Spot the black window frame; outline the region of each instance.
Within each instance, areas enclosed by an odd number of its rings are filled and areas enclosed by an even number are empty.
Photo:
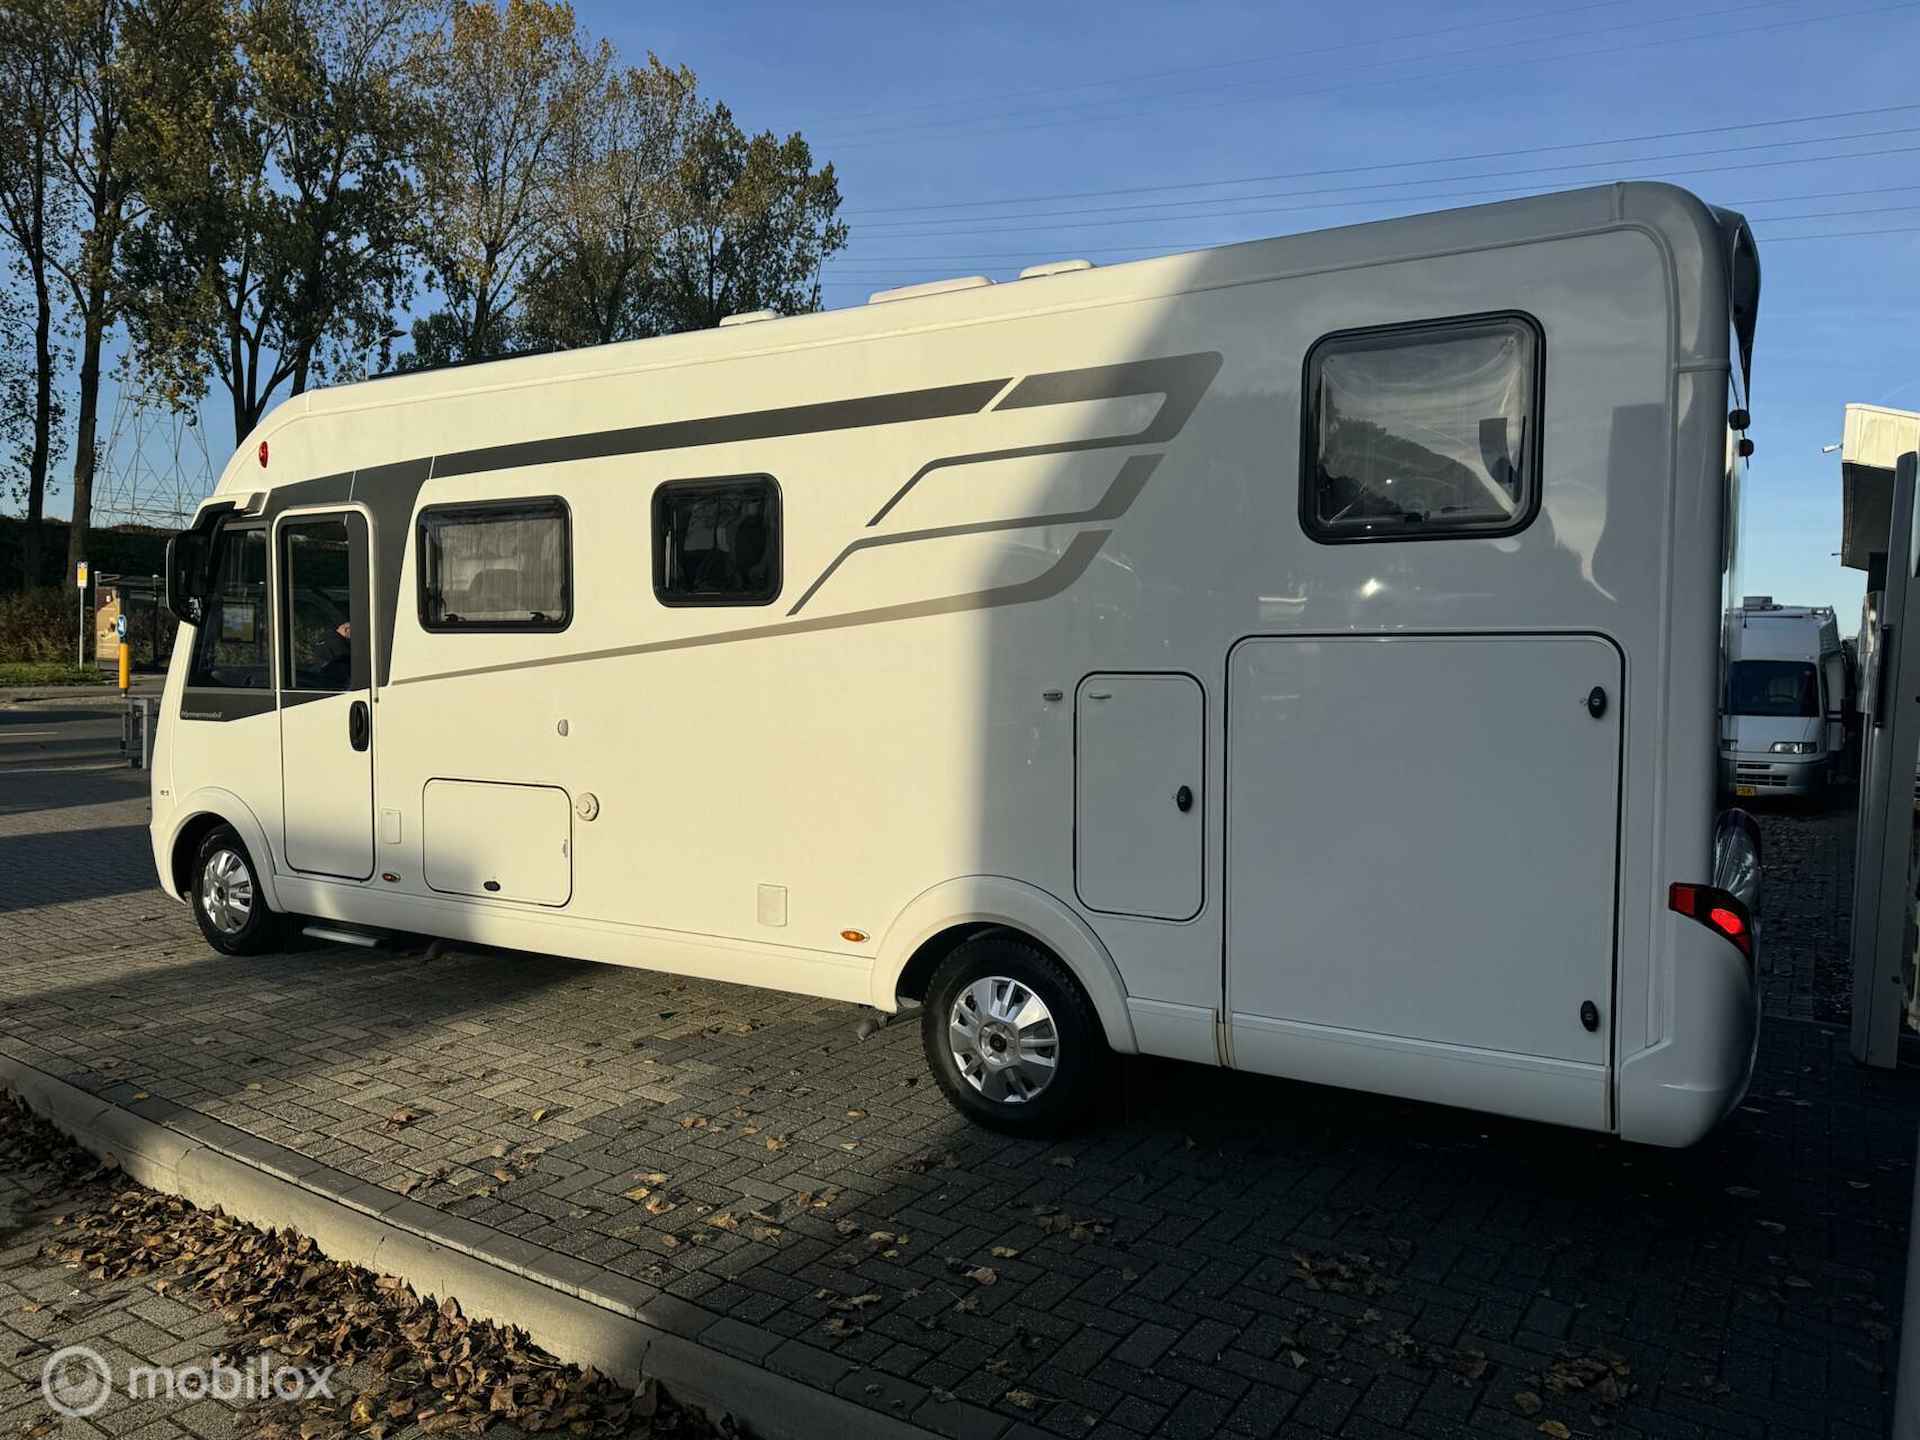
[[[355,693],[372,689],[371,554],[371,526],[364,512],[349,510],[302,510],[282,515],[272,527],[270,543],[278,605],[274,665],[278,690],[283,695],[316,696]],[[289,538],[295,530],[329,524],[340,525],[347,545],[348,595],[347,619],[352,627],[347,683],[339,686],[301,685],[294,648],[297,576],[290,561]]]
[[[1517,308],[1337,330],[1316,338],[1303,357],[1301,376],[1297,511],[1303,533],[1316,544],[1329,545],[1466,541],[1506,537],[1525,531],[1539,515],[1545,486],[1543,460],[1546,355],[1545,330],[1535,315]],[[1526,437],[1522,462],[1529,479],[1523,505],[1509,522],[1498,526],[1443,524],[1372,534],[1330,531],[1322,526],[1314,512],[1317,453],[1316,366],[1329,346],[1352,340],[1376,341],[1389,338],[1430,339],[1447,331],[1506,323],[1517,325],[1530,332],[1535,354],[1528,397],[1531,435]]]
[[[652,581],[656,602],[669,608],[692,608],[765,607],[778,602],[784,587],[784,495],[776,477],[762,471],[727,475],[684,478],[665,481],[655,487],[650,503],[649,520]],[[718,490],[743,487],[748,484],[763,485],[768,493],[769,548],[771,553],[767,589],[765,594],[696,596],[670,594],[663,589],[665,562],[665,532],[662,525],[664,506],[673,494],[689,491]]]
[[[278,691],[276,650],[279,632],[274,613],[273,540],[270,524],[262,517],[217,525],[206,562],[210,590],[203,604],[203,618],[195,627],[183,689],[199,692],[273,697]],[[202,672],[203,650],[221,643],[211,630],[216,608],[224,611],[224,600],[219,598],[213,584],[218,578],[225,545],[255,535],[261,537],[263,566],[261,613],[255,622],[266,626],[264,670],[267,684],[259,687],[216,684],[197,678]]]
[[[449,501],[422,507],[415,518],[416,614],[422,631],[441,634],[558,633],[569,629],[575,613],[574,548],[570,505],[562,495],[548,494],[479,501]],[[429,519],[438,516],[473,517],[501,511],[525,511],[547,507],[557,514],[562,522],[564,610],[556,621],[435,621],[429,618],[427,588]]]

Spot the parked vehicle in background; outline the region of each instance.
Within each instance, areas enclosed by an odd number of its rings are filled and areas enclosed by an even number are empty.
[[[1736,797],[1819,796],[1829,787],[1846,748],[1847,666],[1832,608],[1777,605],[1770,596],[1750,596],[1728,616],[1728,670],[1721,734],[1721,784]]]
[[[1674,187],[1636,182],[1102,267],[1057,261],[1002,285],[974,276],[877,294],[869,305],[305,392],[278,408],[244,443],[169,561],[170,600],[196,631],[176,648],[163,706],[150,835],[160,880],[224,952],[270,947],[281,916],[386,928],[785,989],[893,1010],[917,1000],[931,1070],[962,1113],[1013,1131],[1058,1128],[1104,1091],[1109,1052],[1139,1052],[1508,1113],[1675,1146],[1705,1135],[1745,1092],[1757,1035],[1755,831],[1715,808],[1714,751],[1760,270],[1747,223]]]

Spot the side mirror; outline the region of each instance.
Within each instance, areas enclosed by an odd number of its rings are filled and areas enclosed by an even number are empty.
[[[165,605],[180,622],[198,626],[204,615],[206,572],[210,538],[205,532],[191,530],[178,533],[167,542],[165,570]]]

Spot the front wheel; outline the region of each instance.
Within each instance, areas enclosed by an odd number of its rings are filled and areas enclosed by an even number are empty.
[[[235,830],[222,824],[209,832],[197,850],[193,867],[192,908],[202,933],[212,948],[229,955],[253,955],[275,948],[283,932],[282,917],[269,909],[258,884],[254,863]]]
[[[1111,1060],[1097,1017],[1081,987],[1060,962],[1036,945],[1011,932],[988,932],[963,943],[935,970],[921,1017],[928,1065],[949,1101],[968,1118],[1009,1133],[1036,1135],[1059,1133],[1082,1117],[1097,1093],[1100,1077]]]

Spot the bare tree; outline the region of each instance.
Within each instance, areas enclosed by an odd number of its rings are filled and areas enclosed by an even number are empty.
[[[699,116],[679,163],[673,194],[672,228],[662,260],[657,297],[657,323],[662,331],[677,331],[713,326],[729,313],[768,308],[791,314],[820,308],[820,269],[823,261],[845,245],[849,229],[837,216],[840,199],[832,164],[814,170],[811,148],[797,131],[782,141],[769,132],[748,138],[722,103]]]
[[[135,202],[124,147],[126,112],[125,76],[130,29],[147,37],[161,32],[205,0],[160,0],[136,10],[130,0],[45,0],[49,21],[49,50],[57,84],[52,146],[61,181],[71,194],[76,234],[71,251],[50,251],[50,261],[66,290],[68,314],[80,340],[70,527],[67,562],[69,572],[86,556],[96,466],[99,397],[105,341],[119,320],[122,293],[114,261]]]
[[[576,112],[573,124],[564,132],[555,167],[554,221],[525,287],[522,336],[534,348],[558,349],[630,339],[653,333],[653,290],[661,249],[669,228],[675,177],[698,106],[693,73],[685,68],[671,69],[650,53],[647,66],[610,74],[601,94]]]
[[[146,215],[122,243],[129,326],[141,364],[176,404],[194,404],[215,377],[230,395],[236,442],[253,429],[283,386],[295,395],[331,369],[356,369],[388,338],[394,309],[410,292],[414,267],[408,246],[417,225],[417,193],[407,173],[408,155],[425,117],[415,71],[437,16],[431,0],[222,0],[202,5],[144,52],[129,134]]]
[[[515,309],[539,255],[553,231],[561,200],[553,172],[584,107],[605,93],[614,55],[606,43],[587,45],[570,6],[553,0],[509,0],[499,9],[487,0],[456,0],[449,27],[427,57],[426,72],[433,120],[422,148],[420,169],[429,206],[422,249],[447,303],[443,310],[414,326],[415,364],[483,357],[514,349]]]
[[[0,8],[0,101],[9,120],[0,130],[0,235],[13,251],[12,263],[25,297],[27,314],[11,318],[10,334],[30,323],[32,336],[30,355],[13,354],[0,395],[0,424],[7,432],[12,489],[17,490],[25,512],[23,584],[31,585],[39,574],[45,503],[50,471],[60,452],[63,411],[55,388],[62,355],[54,340],[58,288],[57,260],[64,253],[71,222],[71,195],[54,152],[61,103],[55,7],[44,0],[21,0]]]

